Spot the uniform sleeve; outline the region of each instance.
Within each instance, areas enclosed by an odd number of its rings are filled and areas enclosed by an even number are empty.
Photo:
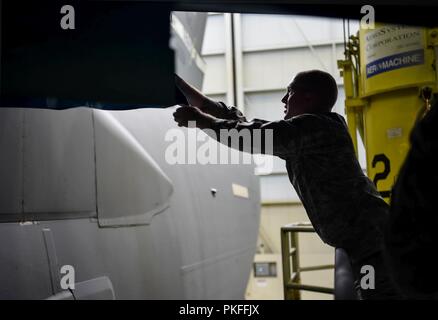
[[[211,136],[223,144],[231,148],[254,154],[271,154],[285,159],[293,150],[299,137],[299,131],[294,119],[275,121],[268,121],[260,119],[254,119],[251,121],[244,121],[236,114],[238,120],[217,120],[210,129],[212,132],[206,132]]]
[[[212,115],[220,119],[233,120],[241,121],[242,122],[246,122],[247,120],[240,110],[233,106],[228,106],[224,103],[220,101],[218,101],[215,105],[208,108],[207,112]]]

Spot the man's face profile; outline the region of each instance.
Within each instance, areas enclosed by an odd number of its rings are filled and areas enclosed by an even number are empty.
[[[284,104],[284,114],[285,112],[284,120],[289,119],[297,115],[304,113],[309,102],[309,94],[302,89],[297,83],[295,79],[294,81],[289,84],[287,88],[287,92],[286,93],[281,100]]]

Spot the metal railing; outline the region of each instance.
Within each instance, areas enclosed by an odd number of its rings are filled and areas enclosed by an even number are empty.
[[[306,267],[300,267],[298,234],[300,232],[311,233],[316,232],[310,223],[294,223],[286,225],[281,228],[281,244],[282,254],[283,276],[284,298],[286,300],[301,300],[301,294],[300,290],[310,291],[329,294],[334,294],[334,289],[325,287],[301,284],[301,272],[331,269],[335,268],[333,264],[327,265],[322,265]]]

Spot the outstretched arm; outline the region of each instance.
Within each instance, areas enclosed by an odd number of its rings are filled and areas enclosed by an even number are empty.
[[[219,119],[203,112],[198,107],[182,106],[175,111],[174,118],[179,126],[188,127],[191,121],[195,122],[196,127],[204,130],[210,136],[227,146],[238,150],[255,154],[272,154],[283,158],[287,158],[293,147],[295,139],[298,137],[298,131],[293,122],[284,120],[268,122],[264,120],[255,119],[249,122],[234,120]]]
[[[175,74],[175,82],[177,86],[185,96],[190,106],[199,108],[202,112],[213,116],[220,119],[237,120],[242,121],[246,121],[246,119],[242,113],[238,109],[234,107],[228,108],[224,103],[215,101],[209,98],[203,94],[198,90],[186,82],[181,78]]]

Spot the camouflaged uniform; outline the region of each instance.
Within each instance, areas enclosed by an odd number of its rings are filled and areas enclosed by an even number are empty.
[[[289,178],[304,206],[309,218],[317,233],[324,242],[334,247],[344,248],[353,262],[381,250],[383,226],[388,214],[388,207],[368,177],[364,175],[355,155],[353,144],[343,117],[336,113],[331,112],[314,114],[303,114],[287,120],[271,121],[255,119],[248,122],[241,112],[234,107],[228,107],[220,101],[219,106],[222,111],[221,120],[217,121],[213,128],[218,135],[220,129],[235,129],[239,131],[243,129],[273,129],[273,139],[272,154],[286,160],[286,166]],[[241,145],[240,150],[248,151],[247,146]],[[267,146],[263,146],[259,153],[265,153]],[[258,150],[249,150],[255,154]]]

